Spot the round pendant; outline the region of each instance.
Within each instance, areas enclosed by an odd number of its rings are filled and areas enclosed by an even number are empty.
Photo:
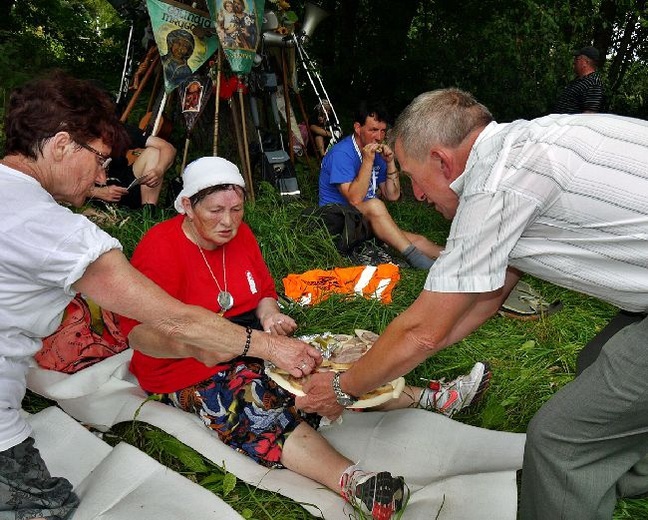
[[[220,306],[222,311],[224,312],[232,308],[234,303],[233,296],[227,291],[220,291],[217,297],[217,301]]]

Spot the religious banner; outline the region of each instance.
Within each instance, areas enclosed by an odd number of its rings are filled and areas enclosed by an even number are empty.
[[[189,6],[170,0],[147,0],[147,6],[155,39],[163,66],[165,87],[167,93],[175,89],[212,56],[218,47],[218,39],[213,33],[213,26],[209,13],[195,9]]]
[[[212,80],[208,76],[192,75],[187,78],[180,86],[180,97],[181,109],[184,117],[187,129],[187,133],[191,132],[197,119],[205,108],[212,90]]]
[[[261,25],[264,9],[265,0],[207,0],[207,4],[213,20],[215,20],[216,30],[223,50],[233,72],[239,75],[245,75],[249,73],[253,65],[257,47],[261,38]]]

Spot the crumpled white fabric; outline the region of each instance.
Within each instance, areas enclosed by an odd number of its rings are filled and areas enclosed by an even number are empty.
[[[517,497],[515,471],[521,468],[525,435],[473,427],[424,410],[407,409],[388,412],[345,412],[343,424],[324,427],[320,431],[339,451],[368,470],[385,470],[404,477],[412,493],[402,519],[407,520],[464,520],[469,517],[487,520],[512,520],[516,519]],[[33,367],[28,374],[28,387],[34,392],[56,400],[65,411],[78,420],[105,429],[119,422],[132,420],[139,408],[137,419],[159,427],[216,463],[224,466],[241,480],[284,495],[304,504],[309,511],[328,520],[348,520],[351,509],[338,495],[309,479],[288,470],[269,470],[225,445],[193,415],[157,402],[148,402],[141,407],[146,397],[127,368],[132,351],[128,350],[70,376]]]
[[[111,447],[56,407],[50,407],[27,418],[32,427],[35,443],[53,476],[63,476],[71,482],[80,500],[79,507],[72,517],[73,520],[125,520],[129,519],[146,520],[186,520],[190,518],[234,520],[243,519],[240,515],[217,496],[162,465],[134,447],[124,443]]]

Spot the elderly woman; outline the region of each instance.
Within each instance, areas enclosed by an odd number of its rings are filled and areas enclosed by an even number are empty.
[[[132,344],[143,348],[132,357],[131,368],[145,391],[162,394],[167,403],[199,416],[225,443],[268,467],[285,467],[318,481],[353,502],[358,501],[367,513],[378,519],[388,518],[402,506],[403,480],[386,472],[372,473],[363,471],[332,448],[296,410],[293,396],[281,388],[265,374],[262,360],[245,354],[215,366],[208,366],[195,359],[157,359],[144,354],[153,340],[131,319],[121,322]],[[188,165],[183,175],[184,187],[174,203],[179,215],[154,227],[143,238],[132,256],[132,264],[169,293],[184,302],[206,308],[242,325],[266,331],[270,336],[292,334],[298,325],[279,309],[274,284],[251,230],[243,221],[245,193],[244,181],[235,165],[219,157],[204,157]],[[421,399],[422,390],[409,388],[402,399],[391,403],[390,408],[411,406]],[[480,363],[473,378],[477,384],[470,386],[470,402],[488,373]],[[445,403],[443,392],[428,392],[422,400],[438,402],[439,408]],[[462,397],[465,405],[469,386],[466,380]],[[455,382],[453,389],[462,385]]]
[[[196,358],[209,367],[236,357],[244,351],[284,367],[297,376],[310,372],[321,360],[320,352],[304,343],[290,338],[247,330],[201,307],[188,306],[173,298],[132,267],[121,251],[120,244],[84,217],[69,210],[62,205],[81,206],[96,182],[105,183],[105,170],[112,156],[123,152],[125,137],[109,96],[90,82],[77,80],[59,71],[15,90],[10,98],[5,120],[6,154],[0,161],[0,192],[4,196],[0,211],[0,411],[0,515],[4,518],[68,518],[79,503],[67,480],[51,477],[30,436],[30,427],[19,412],[26,389],[25,377],[31,357],[41,346],[41,339],[56,330],[66,306],[77,292],[85,293],[103,307],[142,322],[141,328],[164,340],[151,345],[148,354],[165,357]]]

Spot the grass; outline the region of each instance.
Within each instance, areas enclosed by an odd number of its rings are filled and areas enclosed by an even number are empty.
[[[476,360],[488,360],[494,373],[489,393],[478,407],[454,417],[468,424],[500,431],[524,432],[531,418],[543,403],[574,377],[576,354],[607,322],[616,312],[610,305],[529,277],[524,279],[550,300],[562,300],[564,307],[562,311],[536,322],[522,321],[496,316],[463,341],[431,358],[405,377],[410,384],[419,384],[422,378],[451,378],[468,371]],[[246,219],[256,234],[265,258],[281,292],[283,276],[316,268],[350,265],[335,249],[326,230],[315,222],[306,220],[300,214],[306,206],[316,204],[316,179],[311,169],[299,163],[297,173],[305,201],[283,202],[269,185],[261,185],[256,192],[256,202],[247,204]],[[131,443],[161,462],[220,496],[246,519],[293,519],[314,518],[311,514],[290,499],[249,486],[223,468],[204,458],[169,435],[143,423],[134,422],[115,426],[104,438],[113,445],[121,440]],[[327,331],[349,333],[358,328],[381,332],[391,320],[410,305],[419,293],[425,280],[425,272],[403,268],[400,281],[394,291],[392,304],[385,305],[373,300],[355,299],[349,300],[335,296],[309,309],[290,304],[286,310],[300,323],[298,335]],[[403,228],[419,232],[443,244],[450,225],[432,209],[406,196],[400,202],[390,204],[390,212]],[[123,243],[126,254],[130,255],[142,234],[159,220],[172,216],[175,212],[167,210],[155,220],[135,212],[118,211],[101,225]],[[618,502],[614,520],[648,518],[648,500],[626,500]],[[27,410],[35,411],[52,404],[30,393],[23,404]]]

